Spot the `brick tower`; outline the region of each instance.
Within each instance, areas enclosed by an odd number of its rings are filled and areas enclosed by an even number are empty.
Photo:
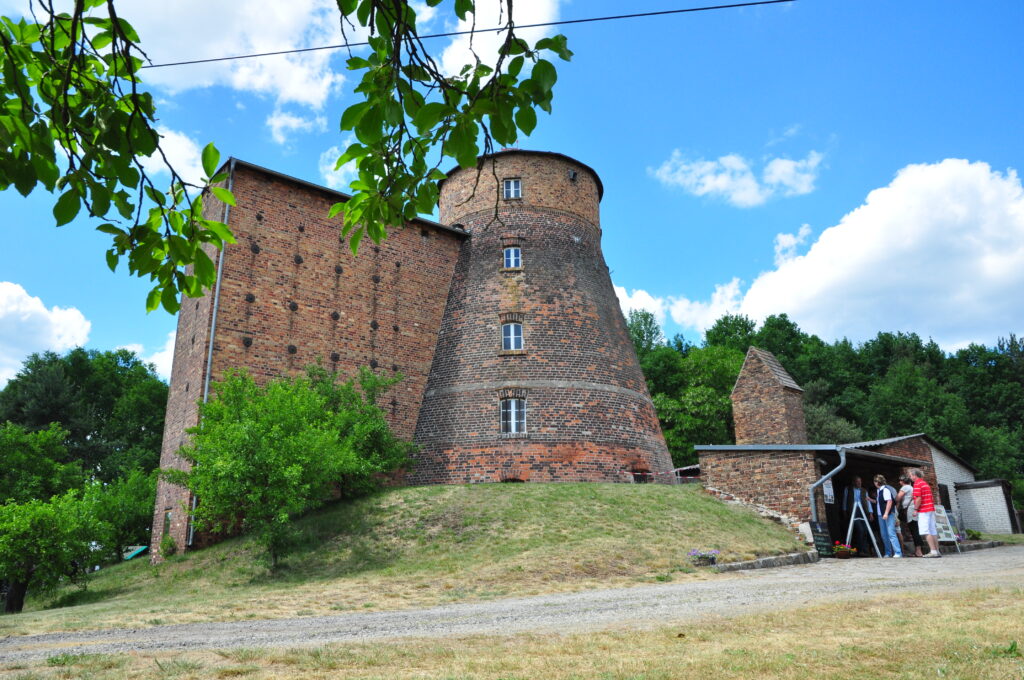
[[[737,444],[808,444],[803,406],[803,391],[772,353],[752,346],[748,350],[744,363],[731,395]]]
[[[440,222],[467,231],[470,236],[461,245],[414,438],[422,448],[408,479],[415,484],[502,481],[625,481],[632,472],[668,472],[672,464],[600,248],[599,202],[604,188],[593,169],[558,153],[508,150],[482,158],[479,170],[453,170],[441,186]]]

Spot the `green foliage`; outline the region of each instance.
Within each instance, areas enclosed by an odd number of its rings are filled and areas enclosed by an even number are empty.
[[[177,544],[173,536],[168,533],[162,536],[160,543],[160,555],[165,558],[176,555],[178,550]]]
[[[343,496],[358,495],[378,486],[380,476],[404,464],[412,446],[394,438],[379,407],[373,401],[398,379],[383,379],[365,369],[356,381],[337,384],[334,375],[313,367],[305,377],[274,380],[261,388],[244,372],[229,372],[214,388],[214,398],[201,406],[201,426],[191,430],[192,444],[179,452],[191,465],[191,471],[163,470],[168,480],[187,486],[201,501],[193,516],[198,529],[229,533],[241,530],[254,534],[265,548],[272,568],[289,549],[294,518],[326,502],[337,484]]]
[[[57,227],[67,224],[84,212],[101,223],[96,228],[112,237],[105,258],[113,271],[125,256],[130,273],[155,283],[147,299],[147,310],[161,305],[173,314],[179,307],[179,294],[197,296],[214,282],[213,265],[203,245],[220,246],[233,240],[227,226],[204,215],[205,187],[198,197],[167,162],[160,147],[152,94],[140,91],[139,69],[143,64],[137,43],[139,39],[131,25],[116,14],[113,0],[78,0],[72,12],[51,13],[53,5],[41,4],[32,9],[41,14],[41,24],[0,17],[0,102],[0,191],[12,187],[25,196],[38,187],[57,194],[52,211]],[[169,190],[158,189],[145,167],[151,157],[161,158],[172,175]],[[204,186],[224,181],[225,176],[216,174],[218,154],[211,144],[203,152]],[[217,196],[229,203],[234,200],[221,188]]]
[[[67,432],[55,423],[44,429],[32,432],[17,424],[8,422],[0,425],[0,504],[22,503],[35,499],[44,499],[81,485],[85,478],[78,463],[64,463],[67,455],[64,443]]]
[[[536,124],[536,108],[550,113],[557,72],[547,55],[569,60],[572,54],[563,35],[544,38],[532,45],[515,34],[511,0],[506,3],[504,40],[490,65],[478,57],[455,74],[443,73],[422,42],[416,29],[416,13],[410,2],[382,0],[339,0],[343,31],[359,26],[369,29],[370,55],[348,59],[348,69],[363,74],[355,90],[365,99],[347,108],[341,116],[340,129],[353,132],[356,139],[338,160],[336,168],[354,161],[359,176],[351,183],[354,197],[331,208],[330,217],[343,214],[342,233],[355,251],[364,234],[377,241],[385,237],[387,226],[398,225],[434,209],[438,196],[438,180],[445,178],[439,167],[448,157],[464,168],[474,167],[480,154],[517,143],[520,133],[529,136]],[[475,0],[454,0],[455,12],[462,20],[475,9]],[[431,7],[441,4],[442,0],[430,0]]]
[[[643,358],[659,347],[664,346],[665,340],[662,330],[653,313],[645,310],[630,310],[627,320],[627,327],[638,356],[642,362]]]
[[[147,473],[140,470],[132,470],[126,475],[111,482],[93,482],[85,487],[84,500],[106,529],[104,535],[95,537],[107,551],[110,558],[116,560],[121,559],[129,546],[148,544],[155,497],[157,474],[155,470]]]
[[[0,421],[10,421],[31,430],[44,429],[57,422],[66,430],[66,453],[55,460],[62,463],[77,462],[87,471],[105,481],[110,481],[137,468],[147,471],[156,468],[159,459],[168,386],[156,376],[151,366],[144,363],[127,349],[103,352],[78,348],[62,356],[50,352],[30,355],[20,372],[0,391]],[[42,499],[48,495],[33,495]]]
[[[48,500],[33,500],[25,503],[0,506],[0,580],[8,580],[12,585],[12,591],[21,595],[17,598],[8,598],[8,611],[20,611],[25,589],[37,592],[49,592],[64,580],[84,584],[90,563],[94,561],[92,542],[96,537],[103,534],[105,529],[93,512],[90,504],[82,501],[77,491],[71,491]]]
[[[710,327],[705,332],[704,346],[712,346],[727,347],[745,354],[750,345],[754,343],[754,338],[756,323],[744,315],[738,315],[726,314],[720,318]]]

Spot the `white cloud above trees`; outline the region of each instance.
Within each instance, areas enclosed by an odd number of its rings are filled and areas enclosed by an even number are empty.
[[[948,159],[937,163],[909,165],[898,172],[890,184],[869,193],[864,203],[821,232],[802,255],[798,252],[812,234],[807,224],[794,233],[775,236],[775,268],[758,275],[746,289],[738,278],[717,285],[708,299],[652,296],[639,289],[630,296],[667,309],[674,323],[702,332],[724,313],[743,313],[759,321],[770,314],[787,313],[806,331],[830,340],[843,337],[862,342],[880,331],[915,331],[950,350],[974,341],[992,345],[998,337],[1022,330],[1019,325],[1024,314],[1024,189],[1015,170],[999,171],[982,162]]]
[[[479,56],[482,62],[493,65],[493,58],[504,39],[505,32],[489,32],[472,35],[472,43],[469,35],[455,37],[441,54],[440,63],[443,71],[449,74],[457,74],[465,64],[475,63],[474,52]],[[558,21],[560,0],[531,0],[527,2],[518,2],[514,7],[516,25],[525,25]],[[475,29],[491,28],[503,25],[508,18],[503,13],[506,3],[494,1],[479,1],[477,5],[477,11],[475,17]],[[532,29],[516,30],[516,35],[532,43],[544,37],[554,35],[556,26]],[[467,15],[467,21],[458,21],[456,25],[450,26],[447,30],[464,31],[474,28],[474,15]]]
[[[765,160],[760,178],[755,174],[753,162],[737,154],[729,154],[710,161],[702,158],[691,160],[677,149],[656,169],[649,169],[650,174],[667,186],[678,187],[695,196],[710,196],[724,199],[733,206],[744,208],[759,206],[776,196],[797,196],[812,193],[824,155],[816,151],[810,151],[804,159],[798,160],[777,157]]]
[[[86,343],[91,329],[91,324],[77,308],[47,307],[39,297],[32,296],[20,285],[12,282],[0,281],[0,388],[4,385],[17,373],[23,362],[30,354],[49,350],[61,352]]]

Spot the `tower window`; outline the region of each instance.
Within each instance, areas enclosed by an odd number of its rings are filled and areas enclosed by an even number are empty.
[[[506,351],[523,350],[523,328],[521,323],[506,323],[502,325],[502,350]]]
[[[504,247],[503,267],[507,269],[517,269],[522,267],[522,260],[521,249],[518,247]]]
[[[511,179],[507,179],[503,180],[503,198],[508,199],[518,199],[522,197],[521,185],[521,181],[518,177]]]
[[[502,399],[500,403],[500,427],[501,433],[525,433],[526,429],[526,400],[519,398],[510,398],[508,399]]]

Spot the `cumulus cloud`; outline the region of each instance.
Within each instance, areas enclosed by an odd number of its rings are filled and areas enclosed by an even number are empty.
[[[0,388],[13,377],[29,354],[49,350],[61,352],[83,344],[88,340],[91,324],[77,308],[46,307],[40,298],[31,296],[22,286],[11,282],[0,282]]]
[[[310,47],[342,43],[336,3],[331,0],[251,0],[247,2],[209,2],[201,0],[177,0],[173,2],[152,2],[148,0],[127,0],[118,3],[119,14],[131,22],[140,35],[144,48],[154,64]],[[316,51],[305,53],[195,65],[148,69],[144,73],[145,81],[173,93],[216,84],[273,98],[278,104],[292,103],[320,110],[345,77],[333,71],[331,64],[335,51]]]
[[[279,110],[275,110],[266,120],[266,124],[270,129],[273,140],[279,144],[286,144],[292,132],[302,132],[323,131],[326,127],[326,118],[322,116],[306,117]]]
[[[332,146],[321,154],[318,161],[318,168],[322,179],[328,187],[338,190],[347,190],[351,182],[357,175],[357,171],[355,161],[350,161],[339,168],[335,170],[336,162],[343,152],[338,146]],[[351,137],[344,142],[346,148],[352,141]]]
[[[989,343],[1013,330],[1024,314],[1024,197],[1021,181],[1015,171],[997,172],[986,163],[951,158],[937,163],[911,165],[900,170],[890,184],[870,192],[863,204],[821,233],[804,255],[796,255],[796,248],[810,231],[776,236],[776,269],[758,275],[744,293],[736,279],[718,288],[710,301],[673,300],[669,314],[678,323],[704,330],[723,312],[742,313],[757,319],[785,311],[807,331],[829,339],[847,337],[859,342],[882,330],[916,331],[950,350],[973,341]]]
[[[494,64],[490,57],[495,55],[505,38],[505,32],[490,32],[472,35],[456,36],[441,55],[441,67],[448,74],[457,74],[465,64],[475,63],[474,51],[484,63]],[[515,4],[515,23],[521,25],[557,21],[559,16],[559,0],[532,0],[528,2]],[[477,3],[475,19],[475,28],[480,29],[501,26],[508,20],[504,13],[505,3],[492,0],[486,0]],[[517,30],[516,35],[532,43],[554,33],[553,26],[533,29]],[[467,14],[467,21],[459,21],[452,30],[465,31],[474,28],[474,16]]]
[[[664,298],[656,297],[641,289],[633,289],[632,293],[628,292],[626,288],[621,286],[613,286],[624,315],[628,316],[632,310],[644,310],[652,313],[659,324],[663,326],[666,320],[666,302]]]
[[[164,346],[160,349],[145,357],[144,361],[154,364],[158,376],[169,382],[172,368],[176,336],[176,331],[170,331],[167,336]]]
[[[161,138],[160,145],[170,164],[174,169],[186,182],[197,185],[201,183],[204,176],[201,160],[201,152],[198,143],[183,133],[175,131],[165,127],[158,127],[157,131]],[[160,155],[158,154],[143,160],[143,166],[147,173],[154,175],[162,175],[167,176],[169,172]]]
[[[812,192],[823,155],[813,150],[802,160],[779,158],[767,159],[759,180],[750,161],[736,154],[730,154],[711,161],[702,159],[690,160],[677,149],[656,169],[649,169],[650,174],[667,186],[677,186],[696,196],[718,196],[737,207],[752,207],[761,205],[774,196],[796,196]]]

